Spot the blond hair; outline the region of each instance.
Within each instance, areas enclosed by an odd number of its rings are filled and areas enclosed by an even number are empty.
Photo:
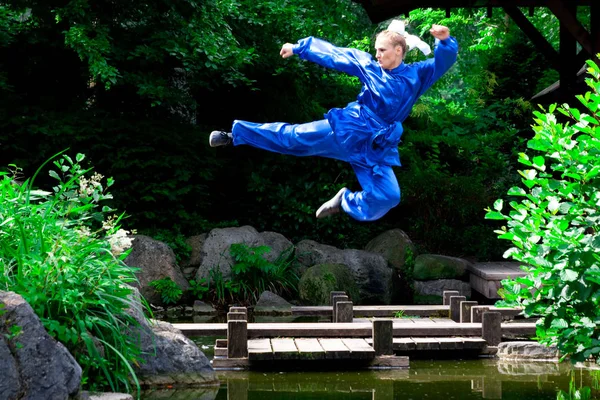
[[[379,38],[381,36],[387,38],[393,46],[400,46],[402,49],[402,58],[406,55],[407,50],[407,46],[406,41],[403,35],[395,31],[384,30],[378,33],[376,38]]]

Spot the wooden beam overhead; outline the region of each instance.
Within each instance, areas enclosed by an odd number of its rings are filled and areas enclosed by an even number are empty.
[[[532,42],[542,53],[549,61],[554,69],[559,70],[561,63],[559,54],[537,29],[517,7],[513,6],[505,6],[504,10],[513,20]]]
[[[571,3],[564,0],[548,0],[548,7],[559,20],[561,24],[561,31],[564,27],[576,39],[585,51],[592,55],[594,54],[591,37],[583,25],[577,20],[576,13],[576,6]]]

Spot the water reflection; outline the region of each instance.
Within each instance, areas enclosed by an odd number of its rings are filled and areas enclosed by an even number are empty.
[[[420,399],[467,400],[484,399],[523,400],[556,400],[558,390],[568,391],[573,371],[578,385],[594,387],[591,398],[600,398],[600,392],[597,388],[597,379],[585,368],[573,368],[568,364],[499,362],[495,360],[475,360],[461,361],[449,360],[445,361],[411,361],[411,368],[407,370],[382,371],[312,372],[275,372],[219,371],[220,388],[197,390],[158,390],[144,392],[142,398],[146,400],[168,399],[173,400],[305,400],[312,399],[335,400],[341,399],[354,400],[415,400]]]

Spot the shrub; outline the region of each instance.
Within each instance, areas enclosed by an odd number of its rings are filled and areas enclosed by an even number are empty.
[[[126,284],[136,281],[134,271],[123,263],[130,241],[119,225],[123,216],[104,217],[114,211],[107,207],[100,208],[99,203],[112,197],[106,190],[112,183],[112,179],[103,180],[102,176],[82,167],[83,155],[78,153],[75,162],[67,155],[53,157],[55,169],[48,173],[59,182],[51,192],[33,189],[34,180],[41,170],[50,160],[40,167],[32,178],[20,183],[19,168],[12,166],[12,172],[0,172],[0,290],[14,291],[25,298],[39,317],[49,333],[69,349],[83,369],[83,386],[92,389],[110,388],[114,391],[130,389],[130,378],[139,387],[132,365],[138,363],[139,345],[123,332],[138,324],[135,319],[126,313],[132,288]]]
[[[548,112],[535,112],[534,136],[528,143],[528,148],[536,154],[521,153],[518,161],[529,168],[519,171],[524,187],[512,187],[507,195],[522,199],[510,201],[511,210],[506,214],[502,213],[503,201],[498,199],[494,204],[494,210],[489,209],[486,218],[506,221],[508,226],[496,231],[500,238],[511,241],[513,245],[503,256],[523,262],[527,277],[503,281],[503,296],[506,302],[523,305],[527,316],[541,316],[537,326],[537,336],[542,343],[557,346],[561,353],[577,362],[600,354],[600,327],[600,179],[600,72],[597,65],[588,61],[591,77],[586,80],[592,91],[576,97],[587,112],[582,112],[565,104],[561,107],[551,106]],[[568,122],[559,123],[555,110],[565,117]]]

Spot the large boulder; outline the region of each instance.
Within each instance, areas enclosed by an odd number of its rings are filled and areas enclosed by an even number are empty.
[[[11,292],[0,291],[0,399],[65,399],[77,395],[79,391],[82,373],[81,368],[66,348],[47,333],[39,318],[28,303],[21,296]]]
[[[250,247],[263,246],[268,246],[271,250],[264,255],[265,259],[271,262],[275,262],[278,258],[286,256],[292,257],[294,250],[294,245],[281,234],[274,232],[264,232],[260,233],[254,228],[250,226],[244,226],[230,228],[214,229],[209,232],[203,244],[202,251],[203,257],[196,274],[196,279],[208,278],[210,271],[218,267],[224,278],[230,277],[231,273],[231,266],[234,262],[230,254],[230,248],[232,244],[237,244],[242,243]]]
[[[136,368],[136,372],[141,385],[145,387],[161,385],[196,386],[213,386],[219,384],[218,378],[209,361],[196,344],[186,337],[169,323],[156,320],[147,320],[144,316],[138,290],[134,289],[134,293],[130,297],[130,307],[128,311],[138,322],[139,326],[130,328],[128,334],[139,339],[141,347],[141,361]]]
[[[264,291],[261,295],[254,308],[254,315],[268,314],[287,315],[291,315],[292,311],[291,309],[292,305],[284,299],[276,294],[270,291]]]
[[[348,295],[349,299],[356,304],[360,304],[360,293],[357,285],[353,278],[352,273],[346,265],[340,264],[319,264],[309,268],[303,275],[299,283],[298,288],[300,300],[305,304],[314,305],[329,305],[331,291],[344,291]]]
[[[303,240],[296,245],[296,252],[300,263],[306,267],[322,264],[343,264],[349,268],[356,284],[359,289],[359,296],[362,304],[390,304],[396,288],[393,269],[389,267],[388,263],[381,255],[361,250],[351,249],[341,250],[332,246],[320,244],[311,240]]]
[[[143,235],[135,235],[131,252],[124,261],[129,267],[140,268],[136,273],[139,283],[134,285],[139,288],[141,293],[148,302],[155,305],[164,305],[160,295],[150,284],[152,281],[169,278],[177,284],[184,291],[189,289],[189,284],[183,275],[177,264],[175,255],[172,249],[166,244]]]
[[[464,279],[468,274],[468,267],[470,262],[464,259],[440,255],[430,254],[416,256],[414,270],[414,280],[457,279]]]
[[[549,347],[536,342],[528,341],[511,341],[507,342],[503,342],[498,345],[497,357],[501,360],[516,360],[539,361],[558,361],[560,355],[558,350],[555,345]]]
[[[374,253],[380,254],[397,270],[401,271],[404,266],[407,253],[411,253],[415,256],[415,246],[407,234],[400,229],[395,229],[384,232],[370,241],[365,247],[365,250]]]
[[[424,281],[414,281],[414,293],[418,296],[434,296],[439,297],[440,301],[441,301],[444,291],[449,290],[454,290],[458,291],[460,296],[471,297],[471,287],[468,282],[452,279],[438,279],[440,280]],[[442,304],[441,302],[434,304]]]

